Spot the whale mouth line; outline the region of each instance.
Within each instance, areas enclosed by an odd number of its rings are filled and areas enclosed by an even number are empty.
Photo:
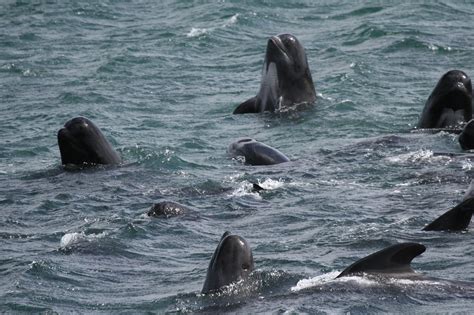
[[[269,40],[287,59],[291,59],[290,58],[284,45],[281,39],[277,36],[272,36]]]

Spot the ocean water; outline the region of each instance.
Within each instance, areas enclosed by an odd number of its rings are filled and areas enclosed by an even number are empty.
[[[6,313],[279,313],[471,313],[474,305],[474,242],[471,230],[458,233],[422,232],[422,227],[459,202],[473,177],[473,161],[469,155],[438,154],[462,152],[454,134],[413,132],[426,99],[444,72],[455,68],[474,76],[474,5],[468,1],[374,1],[369,4],[357,1],[149,1],[128,0],[90,1],[4,0],[0,5],[0,276],[0,311]],[[267,38],[280,33],[293,33],[306,49],[318,97],[315,107],[283,114],[231,115],[235,107],[258,91]],[[68,119],[83,115],[96,123],[125,160],[120,167],[105,167],[69,172],[62,168],[55,134]],[[232,286],[222,294],[204,296],[200,294],[209,261],[222,233],[228,230],[245,238],[252,247],[257,271],[247,284]],[[389,245],[407,241],[424,243],[428,250],[412,262],[414,269],[435,279],[420,281],[400,280],[378,281],[356,277],[334,280],[335,276],[352,262]],[[230,158],[225,151],[231,142],[247,135],[285,152],[292,162],[273,166],[249,166]],[[193,213],[164,220],[145,216],[151,205],[165,199],[188,205]],[[251,190],[251,183],[259,182],[266,190],[258,194]]]

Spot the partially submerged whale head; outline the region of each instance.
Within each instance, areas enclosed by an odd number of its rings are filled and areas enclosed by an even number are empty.
[[[300,104],[308,104],[313,103],[316,99],[316,94],[313,81],[304,48],[295,36],[288,34],[281,34],[276,36],[272,36],[268,41],[262,73],[261,83],[259,93],[254,97],[241,104],[234,110],[234,114],[263,112],[268,111],[274,112],[280,110],[285,107],[289,107]]]
[[[65,123],[64,127],[59,130],[57,135],[62,164],[65,165],[70,164],[79,165],[112,164],[119,164],[121,160],[119,156],[97,126],[93,122],[86,118],[82,117],[76,117]]]
[[[252,165],[270,165],[282,163],[290,161],[285,155],[278,150],[265,144],[255,140],[251,138],[241,138],[236,141],[230,144],[228,148],[228,152],[232,157],[243,156],[245,157],[245,163]]]
[[[189,212],[191,211],[187,208],[187,207],[176,202],[170,201],[162,201],[152,205],[152,206],[147,213],[148,216],[153,217],[163,217],[168,218],[185,214]]]
[[[472,119],[472,87],[471,80],[467,74],[459,70],[451,70],[443,75],[430,95],[426,103],[418,124],[418,128],[438,128],[455,127]]]
[[[210,261],[205,282],[202,289],[202,293],[207,293],[216,291],[229,284],[248,278],[249,274],[254,270],[254,262],[252,252],[250,247],[246,240],[237,235],[233,235],[227,231],[223,235]]]
[[[471,119],[464,127],[462,131],[459,136],[458,140],[462,149],[465,150],[470,150],[474,149],[474,119]]]
[[[338,278],[346,276],[366,274],[370,274],[387,275],[391,277],[406,278],[417,276],[412,268],[410,264],[413,259],[424,252],[427,248],[425,246],[417,243],[402,243],[400,244],[392,245],[357,261],[348,267],[336,277]]]

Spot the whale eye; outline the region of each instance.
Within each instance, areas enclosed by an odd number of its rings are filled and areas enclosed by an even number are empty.
[[[242,269],[247,271],[250,267],[249,264],[245,263],[242,264]]]

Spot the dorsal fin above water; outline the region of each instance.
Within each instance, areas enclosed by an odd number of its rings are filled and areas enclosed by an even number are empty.
[[[253,191],[258,192],[263,191],[261,190],[266,190],[258,184],[257,183],[253,183],[252,186]]]
[[[237,114],[254,113],[258,113],[258,109],[256,105],[257,98],[255,97],[253,97],[242,103],[234,110],[233,114]]]
[[[414,272],[410,265],[411,261],[426,250],[425,246],[417,243],[401,243],[386,248],[370,255],[357,261],[345,269],[337,278],[359,273],[412,273]]]
[[[453,208],[449,210],[425,227],[422,229],[425,231],[438,231],[447,230],[456,231],[466,229],[470,223],[474,210],[474,197],[469,197],[469,198],[465,200]]]

